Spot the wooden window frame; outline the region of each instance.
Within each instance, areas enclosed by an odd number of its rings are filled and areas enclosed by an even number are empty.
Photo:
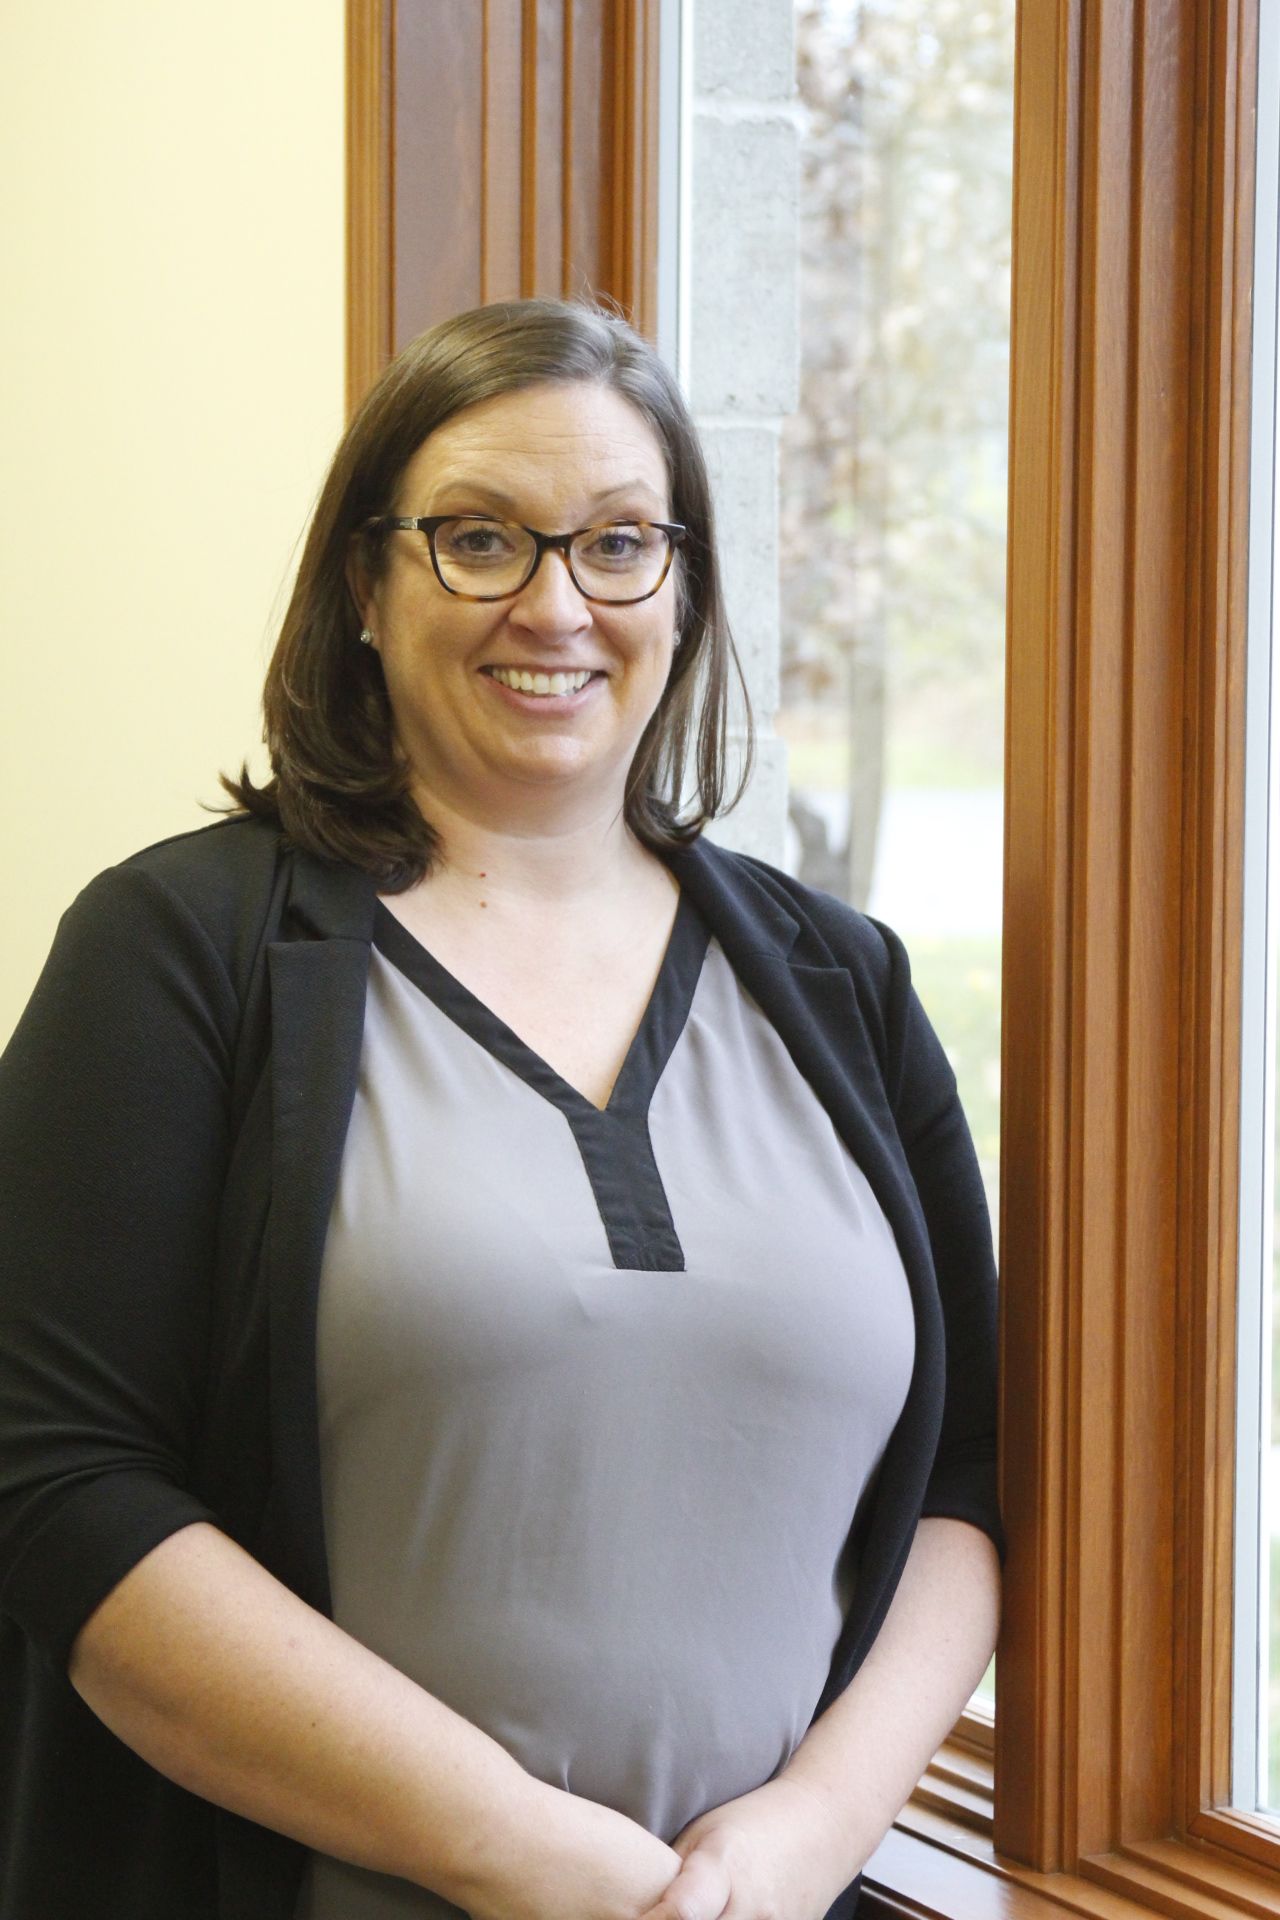
[[[1245,669],[1257,0],[1021,0],[1016,73],[1002,1081],[1002,1497],[1010,1538],[993,1739],[966,1717],[867,1870],[866,1914],[1027,1915],[1053,1907],[1102,1916],[1272,1914],[1280,1910],[1280,1824],[1230,1808],[1231,1669]]]

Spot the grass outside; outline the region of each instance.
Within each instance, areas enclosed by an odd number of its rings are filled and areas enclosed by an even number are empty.
[[[986,790],[1001,785],[1003,742],[999,715],[986,712],[975,718],[957,715],[955,698],[935,694],[932,700],[917,694],[906,711],[894,716],[886,741],[886,785],[894,789],[917,787]],[[789,781],[794,788],[822,793],[843,792],[848,786],[850,758],[849,726],[844,711],[835,703],[784,706],[776,717],[776,729],[787,745]]]

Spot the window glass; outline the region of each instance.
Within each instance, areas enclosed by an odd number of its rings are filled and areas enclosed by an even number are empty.
[[[1272,483],[1258,503],[1268,536],[1263,544],[1270,565],[1258,587],[1264,610],[1255,630],[1271,659],[1270,748],[1268,778],[1269,849],[1268,1022],[1273,1040],[1267,1054],[1271,1070],[1263,1097],[1271,1152],[1271,1248],[1266,1273],[1258,1347],[1266,1362],[1262,1385],[1266,1412],[1263,1487],[1260,1613],[1264,1679],[1262,1694],[1260,1774],[1263,1806],[1280,1814],[1280,1372],[1274,1343],[1280,1336],[1280,1266],[1277,1262],[1276,1212],[1280,1210],[1280,1155],[1277,1151],[1275,1086],[1277,1027],[1278,880],[1280,876],[1280,788],[1277,747],[1280,742],[1280,676],[1275,658],[1277,630],[1277,516],[1275,403],[1279,330],[1276,324],[1275,229],[1280,157],[1274,93],[1261,119],[1266,147],[1259,154],[1259,173],[1266,173],[1263,208],[1268,227],[1263,242],[1265,267],[1269,267],[1269,381],[1257,381],[1255,431],[1261,462]],[[1280,77],[1273,12],[1264,48],[1273,87]]]
[[[1014,0],[797,0],[797,88],[801,127],[801,406],[783,425],[781,465],[782,733],[789,747],[789,862],[794,872],[890,924],[906,941],[918,990],[956,1070],[996,1222],[998,1214],[1004,622]]]
[[[935,0],[801,0],[797,12],[798,89],[802,116],[802,406],[784,425],[782,453],[782,731],[789,742],[791,863],[802,876],[890,922],[908,943],[922,996],[956,1065],[996,1215],[1002,842],[1003,678],[1013,35],[1013,0],[974,9]]]

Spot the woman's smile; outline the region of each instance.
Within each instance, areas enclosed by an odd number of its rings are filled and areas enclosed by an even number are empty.
[[[582,706],[586,695],[604,679],[600,671],[533,668],[485,667],[480,673],[519,710],[548,715],[575,711]]]

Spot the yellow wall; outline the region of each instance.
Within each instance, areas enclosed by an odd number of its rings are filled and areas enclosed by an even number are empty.
[[[0,821],[5,937],[0,943],[0,1043],[20,1013],[64,905],[93,873],[143,844],[209,820],[198,802],[218,799],[216,773],[260,745],[259,686],[308,511],[343,420],[343,0],[221,0],[213,7],[154,0],[7,0],[0,14],[0,172],[3,297],[0,301],[0,586],[4,616],[0,710]]]

